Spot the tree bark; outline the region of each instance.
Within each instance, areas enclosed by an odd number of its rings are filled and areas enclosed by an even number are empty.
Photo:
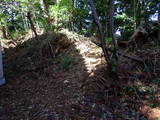
[[[110,35],[112,39],[112,42],[115,49],[116,47],[116,43],[114,35],[114,16],[113,18],[114,14],[114,0],[110,0],[110,5],[109,18],[109,22],[110,28],[109,26],[110,30]]]
[[[109,62],[110,60],[110,56],[108,50],[107,48],[106,50],[106,45],[104,39],[104,33],[102,27],[102,26],[99,19],[97,14],[96,9],[94,6],[94,4],[92,0],[88,0],[89,3],[91,8],[94,19],[98,27],[100,36],[100,40],[102,47],[103,52],[104,54],[105,60]]]
[[[29,11],[27,14],[27,17],[30,23],[32,31],[34,32],[35,36],[35,37],[37,40],[38,42],[39,40],[38,35],[36,31],[36,29],[34,25],[31,17],[31,13]]]
[[[160,9],[158,11],[158,20],[160,23]],[[159,6],[159,9],[160,7],[160,2],[158,6]]]
[[[44,11],[45,17],[48,24],[51,24],[52,23],[51,18],[49,14],[48,6],[46,0],[42,0],[41,3],[43,8],[42,8]]]
[[[36,29],[32,20],[31,14],[29,11],[27,14],[27,17],[30,23],[32,31],[34,32],[36,40],[37,40],[40,48],[39,52],[40,56],[40,72],[44,72],[43,71],[45,64],[45,58],[43,57],[42,50],[42,43],[41,45],[42,40],[41,42],[36,31]]]
[[[69,17],[68,26],[68,30],[71,31],[72,31],[72,17]]]

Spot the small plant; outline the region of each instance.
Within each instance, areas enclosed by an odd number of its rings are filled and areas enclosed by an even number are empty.
[[[125,93],[125,94],[129,95],[133,94],[135,90],[134,86],[130,87],[131,86],[126,86],[122,88]]]
[[[65,57],[61,57],[60,60],[60,68],[65,69],[63,70],[67,71],[71,68],[73,64],[72,64],[75,60],[73,57],[69,56],[63,56]]]

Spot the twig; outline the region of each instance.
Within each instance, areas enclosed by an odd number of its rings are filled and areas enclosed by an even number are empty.
[[[47,40],[49,45],[50,46],[53,57],[54,59],[55,57],[55,53],[54,49],[51,44],[49,40]]]

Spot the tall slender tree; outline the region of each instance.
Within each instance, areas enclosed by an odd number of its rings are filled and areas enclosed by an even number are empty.
[[[30,23],[32,31],[33,31],[38,42],[39,40],[38,35],[34,24],[32,20],[31,12],[28,12],[27,15],[27,17]]]
[[[41,0],[40,3],[41,1],[41,6],[44,12],[44,15],[46,19],[47,23],[47,24],[51,24],[52,23],[50,13],[49,15],[49,10],[48,5],[46,0]]]
[[[106,44],[104,40],[104,32],[102,28],[102,26],[100,22],[99,18],[97,14],[96,9],[92,0],[88,0],[88,1],[90,5],[93,16],[96,23],[98,27],[100,36],[100,40],[102,48],[104,55],[106,61],[110,61],[110,57],[108,49],[106,48]]]
[[[114,32],[114,0],[110,0],[110,5],[109,16],[110,20],[109,18],[109,23],[110,27],[108,28],[110,28],[109,32],[110,30],[110,35],[112,39],[112,42],[115,49],[116,47],[116,43],[114,35],[115,30]]]
[[[160,2],[158,5],[159,10],[158,8],[158,20],[160,23]]]

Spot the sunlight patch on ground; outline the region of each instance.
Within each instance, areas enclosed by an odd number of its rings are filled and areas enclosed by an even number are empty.
[[[67,35],[70,40],[71,38],[71,40],[74,44],[76,48],[79,52],[79,54],[83,57],[86,67],[88,71],[88,73],[92,73],[95,69],[96,71],[96,66],[102,64],[103,59],[104,58],[100,56],[102,56],[102,52],[101,48],[97,47],[94,43],[91,42],[91,38],[88,38],[81,35],[76,34],[78,33],[68,31],[67,29],[62,29],[64,30],[59,31]]]
[[[143,114],[149,119],[147,120],[160,120],[160,107],[155,108],[147,107],[149,106],[145,106],[140,109],[140,110],[142,113]]]
[[[34,33],[30,30],[29,30],[27,34],[23,35],[19,38],[16,40],[9,39],[5,40],[7,39],[2,39],[2,42],[1,43],[3,48],[14,48],[19,44],[21,44],[26,41],[30,39],[35,37]],[[44,30],[37,30],[37,34],[40,35],[44,34]]]

